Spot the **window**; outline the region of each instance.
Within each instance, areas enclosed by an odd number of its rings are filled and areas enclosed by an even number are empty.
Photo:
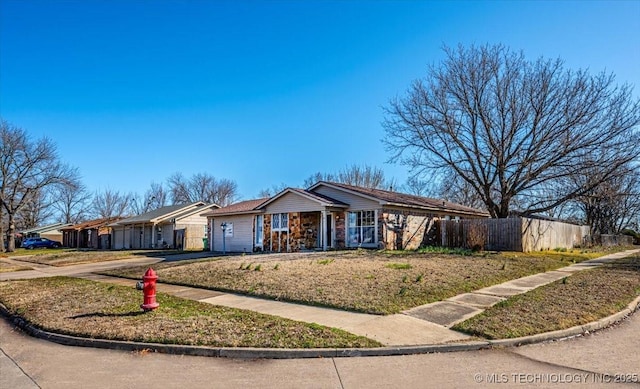
[[[277,214],[272,214],[272,223],[271,227],[272,231],[287,231],[288,229],[288,213],[275,213]]]
[[[257,215],[255,221],[256,225],[255,226],[255,245],[258,246],[262,246],[263,244],[263,215]]]
[[[371,245],[376,244],[375,230],[376,228],[375,211],[371,210],[372,211],[367,211],[349,212],[347,216],[348,230],[348,245],[351,247],[362,245]]]

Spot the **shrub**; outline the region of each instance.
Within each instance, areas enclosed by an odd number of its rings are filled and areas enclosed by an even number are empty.
[[[466,225],[466,231],[465,247],[475,252],[483,251],[487,236],[487,228],[484,224],[472,222]]]

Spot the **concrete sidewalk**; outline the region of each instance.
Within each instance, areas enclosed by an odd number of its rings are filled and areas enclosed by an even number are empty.
[[[328,326],[345,330],[354,334],[368,337],[389,346],[402,346],[432,344],[440,344],[471,339],[466,335],[449,329],[443,326],[402,314],[383,316],[352,312],[341,310],[283,302],[248,296],[220,292],[196,288],[159,283],[157,287],[157,291],[180,297],[211,304],[254,311],[300,321]],[[93,274],[77,274],[74,276],[95,281],[111,283],[133,287],[136,281],[122,278]]]
[[[576,272],[588,269],[592,269],[612,261],[629,256],[640,251],[639,249],[620,252],[585,261],[562,268],[517,279],[477,290],[473,292],[455,296],[443,301],[433,303],[413,308],[402,313],[441,325],[448,328],[481,313],[486,309],[512,296],[525,293],[529,291],[569,276]]]
[[[314,323],[337,328],[374,339],[388,346],[404,346],[435,345],[455,342],[459,343],[472,340],[469,336],[449,329],[454,324],[481,313],[485,309],[513,295],[520,294],[571,275],[575,272],[596,267],[616,259],[628,256],[640,251],[640,249],[613,254],[586,261],[556,270],[529,276],[456,296],[443,301],[416,307],[399,314],[385,316],[365,314],[270,300],[254,297],[159,283],[158,291],[185,298],[218,305],[255,311],[300,321]],[[130,286],[134,286],[136,281],[120,278],[91,274],[95,271],[135,264],[151,264],[160,261],[156,258],[140,258],[131,260],[119,261],[120,265],[109,263],[90,264],[51,269],[39,269],[34,272],[46,275],[58,275],[65,274],[92,280]],[[13,279],[6,275],[20,273],[33,279],[31,272],[20,272],[0,274],[0,279]]]

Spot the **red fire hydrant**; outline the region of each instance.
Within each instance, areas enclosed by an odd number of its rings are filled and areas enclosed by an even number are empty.
[[[143,277],[143,281],[139,281],[136,285],[136,288],[143,291],[144,300],[142,305],[140,306],[145,312],[150,311],[159,307],[159,303],[156,302],[156,281],[158,278],[155,271],[150,267],[145,273]]]

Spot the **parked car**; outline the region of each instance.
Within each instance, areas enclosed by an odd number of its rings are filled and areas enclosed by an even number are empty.
[[[59,242],[55,241],[45,238],[27,238],[22,242],[21,247],[26,249],[43,248],[58,248],[63,245]]]

